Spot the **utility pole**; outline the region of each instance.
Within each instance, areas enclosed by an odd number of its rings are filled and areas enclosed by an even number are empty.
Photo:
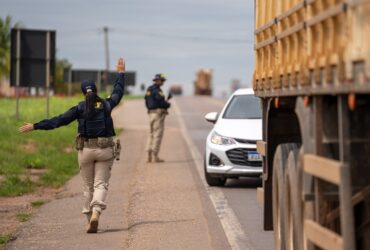
[[[104,79],[104,87],[106,91],[107,91],[109,83],[109,76],[108,78],[110,66],[109,65],[109,45],[108,36],[109,28],[105,26],[104,28],[103,26],[104,37],[105,51],[105,55],[106,65]]]

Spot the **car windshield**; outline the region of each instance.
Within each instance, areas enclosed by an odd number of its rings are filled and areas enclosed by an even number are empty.
[[[262,116],[261,113],[260,103],[258,98],[252,95],[237,95],[233,97],[225,111],[223,117],[225,119],[261,119]]]

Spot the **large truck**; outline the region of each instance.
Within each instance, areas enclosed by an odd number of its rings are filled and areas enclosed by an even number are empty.
[[[253,86],[255,93],[261,100],[263,119],[263,141],[257,142],[258,151],[263,157],[263,186],[257,189],[257,199],[263,203],[264,230],[274,230],[276,249],[370,249],[370,42],[370,0],[255,0],[255,70],[253,80]]]
[[[212,95],[212,71],[213,70],[204,68],[202,69],[201,69],[196,72],[196,79],[194,83],[194,94],[197,95]]]

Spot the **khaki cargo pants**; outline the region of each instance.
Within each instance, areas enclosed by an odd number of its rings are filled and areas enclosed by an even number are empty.
[[[111,173],[111,169],[114,161],[113,151],[113,147],[101,148],[92,148],[84,147],[83,150],[78,151],[78,160],[80,168],[80,172],[83,182],[84,196],[85,200],[82,213],[86,214],[97,210],[100,214],[106,207],[105,199],[106,199]]]
[[[166,115],[168,114],[166,110],[165,110],[157,109],[159,110],[151,111],[149,113],[150,127],[150,131],[148,140],[147,145],[147,150],[148,152],[152,152],[157,155],[160,149],[161,143],[163,137],[164,129],[164,123]]]

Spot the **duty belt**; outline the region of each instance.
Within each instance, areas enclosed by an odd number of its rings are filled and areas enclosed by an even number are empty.
[[[149,115],[151,113],[155,113],[160,114],[167,113],[167,110],[165,109],[161,109],[157,108],[159,109],[152,109],[148,110]]]
[[[102,148],[113,147],[114,145],[113,137],[97,137],[99,138],[85,139],[84,142],[84,147],[89,148]]]

